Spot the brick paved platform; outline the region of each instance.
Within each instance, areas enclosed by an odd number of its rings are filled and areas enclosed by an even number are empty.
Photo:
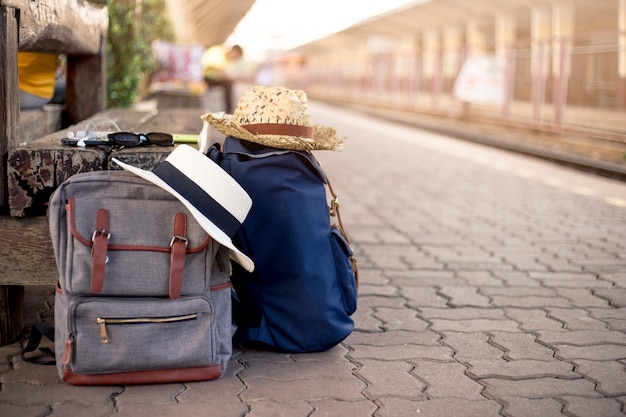
[[[317,153],[340,195],[345,221],[360,262],[361,280],[355,332],[338,346],[324,353],[292,355],[236,349],[226,376],[215,382],[123,387],[74,387],[60,383],[53,368],[23,363],[19,357],[19,344],[0,348],[0,416],[14,417],[59,416],[121,417],[198,416],[298,417],[347,416],[403,417],[408,416],[608,417],[626,415],[626,184],[517,155],[378,120],[351,112],[316,104],[311,106],[314,122],[336,126],[340,135],[349,137],[343,153]],[[27,290],[29,319],[52,319],[53,290],[45,287]]]

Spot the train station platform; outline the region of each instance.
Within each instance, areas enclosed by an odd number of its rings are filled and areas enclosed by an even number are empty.
[[[528,124],[494,117],[490,114],[483,115],[477,114],[465,117],[447,117],[439,114],[364,104],[356,104],[352,102],[335,102],[343,106],[390,120],[502,149],[533,156],[579,169],[616,179],[626,180],[626,130],[622,113],[582,107],[569,109],[571,119],[582,121],[592,119],[604,125],[605,131],[569,127],[561,129],[538,126],[534,128]],[[530,120],[519,113],[516,117],[519,120]]]
[[[116,387],[73,387],[60,382],[53,367],[21,362],[18,343],[0,348],[0,415],[16,417],[55,416],[126,417],[274,416],[283,417],[362,416],[391,417],[419,416],[472,417],[609,417],[626,415],[626,183],[580,171],[540,159],[461,140],[339,107],[310,103],[314,123],[333,126],[347,139],[344,151],[316,153],[340,196],[345,224],[358,258],[360,272],[359,305],[354,317],[356,329],[342,344],[326,352],[294,355],[236,348],[226,375],[219,380],[198,383]],[[53,288],[27,288],[29,320],[52,319]]]

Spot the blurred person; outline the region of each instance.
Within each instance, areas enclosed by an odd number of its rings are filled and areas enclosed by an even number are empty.
[[[232,82],[226,78],[224,70],[226,65],[226,52],[223,45],[215,45],[206,49],[202,56],[201,62],[203,69],[203,78],[209,90],[216,86],[221,87],[223,91],[225,111],[229,111],[232,104]]]
[[[33,52],[18,52],[18,72],[20,107],[21,110],[36,109],[41,109],[45,105],[50,103],[55,93],[55,87],[57,84],[57,71],[59,67],[59,56],[56,54]]]
[[[235,45],[227,52],[226,61],[225,73],[228,78],[235,81],[248,82],[252,82],[252,69],[250,63],[244,59],[244,55],[243,48],[239,45]]]
[[[239,45],[235,45],[226,51],[222,45],[216,45],[207,49],[203,55],[202,60],[204,79],[209,88],[217,85],[223,89],[225,111],[231,114],[234,110],[233,86],[237,81],[250,82],[252,71],[250,65],[244,58],[243,48]]]

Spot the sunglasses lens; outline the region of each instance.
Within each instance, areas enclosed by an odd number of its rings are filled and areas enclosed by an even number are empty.
[[[149,142],[160,146],[169,146],[173,145],[173,136],[169,134],[165,133],[151,132],[153,133],[149,133],[145,136],[148,138]]]
[[[115,132],[117,133],[110,134],[109,137],[112,140],[117,144],[123,146],[128,146],[130,147],[139,145],[141,141],[140,136],[133,133],[127,132]]]

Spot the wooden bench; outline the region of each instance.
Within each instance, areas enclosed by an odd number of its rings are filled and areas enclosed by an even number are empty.
[[[0,155],[5,156],[9,149],[17,147],[20,142],[20,119],[17,65],[17,51],[36,51],[63,54],[67,57],[66,115],[69,123],[76,123],[106,108],[106,38],[108,27],[108,10],[104,7],[96,6],[82,0],[0,0],[0,71],[3,75],[0,79],[0,107],[4,109],[0,114]],[[6,205],[6,168],[2,159],[0,173],[0,206]]]
[[[0,96],[0,199],[0,345],[10,343],[21,331],[23,289],[22,284],[31,284],[45,267],[43,263],[51,254],[38,252],[39,246],[47,244],[42,234],[43,218],[19,219],[6,216],[9,211],[9,191],[8,154],[22,144],[35,138],[20,134],[23,124],[41,123],[41,131],[58,129],[59,109],[50,109],[40,112],[20,114],[17,63],[18,51],[31,51],[63,54],[67,55],[67,75],[65,115],[69,123],[76,123],[106,109],[106,37],[108,29],[108,11],[106,7],[97,6],[82,0],[0,0]]]
[[[82,122],[12,150],[8,152],[9,195],[11,216],[0,216],[0,287],[9,295],[0,310],[0,320],[11,324],[13,339],[24,327],[22,307],[23,287],[27,285],[54,285],[58,277],[46,214],[49,198],[57,186],[72,175],[82,172],[108,169],[113,166],[111,158],[115,157],[121,161],[147,169],[152,168],[165,159],[173,147],[149,146],[116,150],[107,147],[91,148],[79,148],[62,145],[61,140],[71,130],[78,130],[90,122],[96,123],[105,119],[112,120],[124,131],[145,132],[157,131],[186,134],[198,134],[202,127],[201,115],[203,110],[199,109],[170,109],[155,111],[145,111],[125,109],[110,109],[96,114]],[[7,335],[7,343],[13,340]]]
[[[74,174],[87,171],[110,169],[112,155],[125,162],[150,169],[166,158],[173,148],[155,146],[123,149],[114,151],[107,147],[86,149],[62,145],[61,140],[70,131],[86,130],[106,120],[112,121],[122,130],[140,132],[163,132],[187,134],[198,134],[202,127],[201,116],[203,108],[145,109],[105,109],[105,92],[106,85],[104,48],[109,18],[106,9],[98,8],[79,0],[0,0],[0,30],[5,38],[0,40],[0,69],[4,75],[0,87],[0,103],[8,110],[0,116],[0,222],[0,346],[13,342],[24,327],[23,316],[24,286],[37,285],[54,285],[58,277],[46,214],[49,198],[59,184]],[[22,123],[47,123],[40,115],[20,113],[18,106],[17,67],[17,49],[50,51],[67,54],[68,60],[66,118],[72,123],[65,129],[59,130],[52,125],[41,128],[56,131],[37,138],[25,138],[20,132]],[[215,130],[212,139],[217,141],[224,137]],[[45,11],[62,10],[58,13],[43,13]],[[112,127],[105,123],[103,129]]]

